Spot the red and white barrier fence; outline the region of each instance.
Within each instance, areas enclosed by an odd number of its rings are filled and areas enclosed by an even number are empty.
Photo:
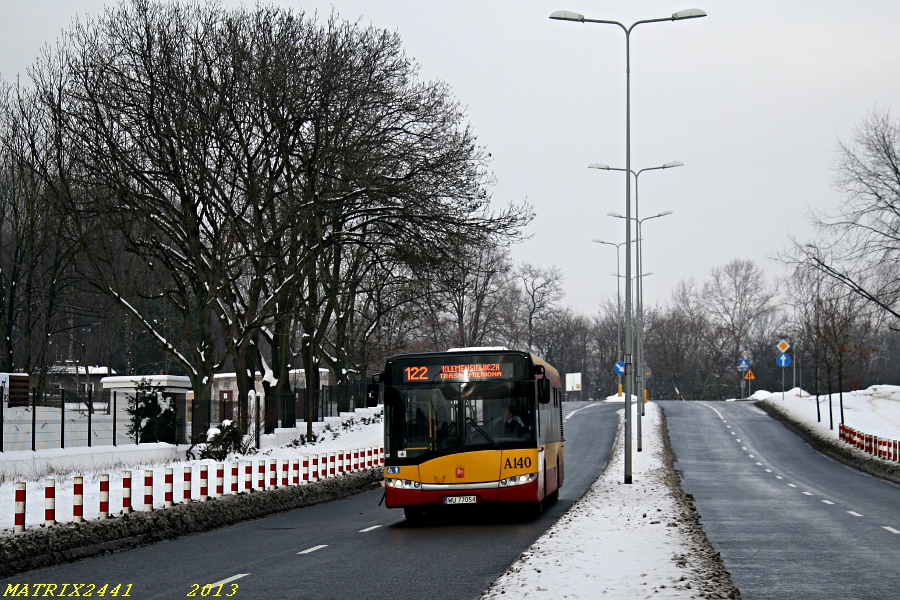
[[[886,460],[900,462],[900,441],[883,438],[873,435],[864,433],[845,425],[839,425],[839,438],[843,441],[865,452]]]
[[[257,479],[255,488],[253,461],[243,461],[243,491],[239,486],[240,462],[231,463],[230,491],[232,495],[282,487],[306,485],[312,482],[341,476],[361,470],[381,466],[384,462],[384,446],[374,446],[342,451],[311,454],[295,459],[260,459],[257,464]],[[883,457],[898,460],[900,449],[897,442],[865,435],[841,425],[841,439],[860,448],[870,448],[871,452]],[[49,478],[44,481],[44,525],[49,526],[56,524],[56,480]],[[17,534],[25,531],[26,483],[15,482],[15,509],[14,530]],[[84,522],[84,478],[76,475],[73,479],[72,518],[73,522]],[[100,474],[99,479],[99,520],[110,518],[110,479],[108,474]],[[122,514],[132,513],[132,471],[122,471]],[[144,470],[143,511],[153,511],[153,470]],[[175,505],[173,468],[166,467],[164,473],[164,505],[171,508]],[[187,465],[182,468],[182,503],[192,503],[192,467]],[[214,496],[219,498],[226,493],[225,483],[226,463],[216,463]],[[209,465],[200,463],[200,501],[209,501]]]

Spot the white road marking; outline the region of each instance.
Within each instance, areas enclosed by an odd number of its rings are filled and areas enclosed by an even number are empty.
[[[736,440],[739,444],[741,441],[740,439],[736,439]]]
[[[822,500],[822,502],[829,505],[833,505],[834,503],[830,501],[826,500]]]
[[[249,575],[249,573],[242,574],[238,574],[233,576],[214,583],[208,585],[213,586],[213,587],[226,584]]]
[[[746,451],[747,449],[746,447],[742,447],[742,450]]]
[[[805,492],[804,490],[803,494],[808,496],[812,496],[813,494],[809,492]]]
[[[892,533],[896,534],[900,534],[900,531],[891,527],[885,526],[883,526],[883,528]]]
[[[796,488],[797,486],[795,484],[789,483],[787,485],[793,488]]]
[[[759,466],[762,466],[762,463],[758,462],[754,463]]]
[[[732,435],[736,435],[736,432],[732,431],[731,433]]]
[[[755,458],[756,457],[752,454],[747,455],[751,458]]]
[[[864,516],[854,511],[847,511],[848,514],[858,517],[861,517]]]
[[[772,472],[771,469],[766,469],[764,470],[768,473],[771,473]]]
[[[728,426],[726,425],[727,428],[731,429],[731,426]]]
[[[727,422],[726,421],[721,413],[716,409],[702,402],[700,402],[701,405],[711,409],[712,410],[718,415],[723,422]]]
[[[784,478],[780,476],[775,476],[777,479],[781,480]]]
[[[318,545],[299,552],[296,554],[300,555],[307,554],[327,547],[327,545]]]
[[[596,406],[600,404],[601,403],[597,402],[581,408],[575,410],[570,413],[564,417],[564,421],[565,421],[569,420],[572,416],[582,410]]]
[[[378,528],[382,526],[380,525],[376,525],[369,527],[359,531],[361,533],[368,532]]]

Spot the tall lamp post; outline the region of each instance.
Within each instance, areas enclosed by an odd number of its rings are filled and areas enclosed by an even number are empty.
[[[620,361],[622,357],[621,346],[621,298],[619,280],[617,279],[617,350],[616,359]],[[594,239],[593,242],[612,246],[616,248],[617,256],[617,270],[616,274],[617,278],[621,277],[620,268],[619,248],[625,244],[625,242],[617,244],[597,239]],[[618,384],[619,386],[617,391],[621,394],[622,384],[621,375],[617,375]]]
[[[684,20],[705,17],[706,13],[699,9],[686,9],[672,14],[671,17],[641,20],[627,26],[617,21],[592,19],[586,19],[582,14],[570,11],[555,11],[550,15],[550,19],[583,23],[611,24],[620,27],[626,35],[626,203],[626,276],[630,281],[631,273],[631,228],[629,220],[631,216],[631,159],[630,120],[630,36],[635,27],[641,24],[659,22]],[[626,421],[624,459],[624,483],[632,484],[631,397],[632,391],[631,376],[634,372],[631,367],[632,337],[631,293],[630,286],[626,286],[625,310],[626,314],[625,341],[625,361],[626,365],[625,380],[625,417]]]
[[[643,284],[643,276],[649,275],[642,273],[643,265],[641,249],[642,235],[641,230],[643,221],[663,217],[674,213],[671,211],[665,211],[642,219],[633,218],[637,225],[637,270],[639,274],[636,287],[637,299],[637,365],[636,370],[637,394],[639,410],[637,412],[637,450],[642,452],[642,418],[644,414],[644,399],[646,380],[646,368],[644,356]],[[626,217],[617,213],[608,213],[608,216],[624,219]]]
[[[636,367],[636,380],[640,411],[638,423],[638,451],[642,450],[641,427],[640,417],[644,414],[643,398],[645,386],[646,367],[644,363],[643,342],[644,335],[643,324],[643,280],[639,279],[637,288],[638,304],[637,360]],[[637,272],[642,272],[642,250],[640,225],[643,220],[639,218],[639,176],[646,171],[652,171],[685,166],[682,161],[670,161],[660,166],[641,169],[637,172],[631,171],[635,182],[635,220],[637,224],[636,234],[639,239],[635,240],[636,246]],[[588,168],[611,171],[626,171],[626,169],[613,167],[600,163],[591,163]]]

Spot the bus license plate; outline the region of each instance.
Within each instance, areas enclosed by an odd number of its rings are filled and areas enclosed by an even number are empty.
[[[477,503],[477,497],[473,495],[471,496],[453,496],[445,497],[444,503],[447,505],[462,504],[473,504]]]

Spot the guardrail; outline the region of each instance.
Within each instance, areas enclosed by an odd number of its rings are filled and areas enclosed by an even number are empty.
[[[896,461],[900,462],[900,441],[885,438],[865,433],[844,425],[839,425],[839,436],[841,440],[867,453],[886,460]]]
[[[255,459],[214,463],[215,484],[212,489],[208,484],[209,463],[201,463],[197,500],[204,502],[225,496],[302,485],[384,465],[384,445],[377,445],[337,451],[317,453],[288,459]],[[174,506],[174,467],[164,467],[164,500],[161,507],[154,507],[153,469],[144,470],[143,487],[142,510],[148,512]],[[56,480],[48,477],[44,482],[44,505],[43,518],[36,525],[51,526],[58,523]],[[26,531],[26,482],[15,482],[14,533],[18,536]],[[98,520],[110,518],[109,494],[110,486],[110,474],[99,474],[97,494],[90,494],[91,503],[96,502],[99,509]],[[82,476],[74,476],[73,481],[73,492],[70,521],[79,522],[84,520],[86,485]],[[132,471],[123,471],[120,476],[122,488],[122,514],[132,513],[132,492],[135,485],[140,489],[139,477],[132,478]],[[183,504],[194,502],[191,465],[182,467]],[[258,477],[254,486],[253,462],[258,466]],[[230,472],[230,485],[225,485],[225,472]],[[243,487],[239,485],[239,473],[244,473]]]

